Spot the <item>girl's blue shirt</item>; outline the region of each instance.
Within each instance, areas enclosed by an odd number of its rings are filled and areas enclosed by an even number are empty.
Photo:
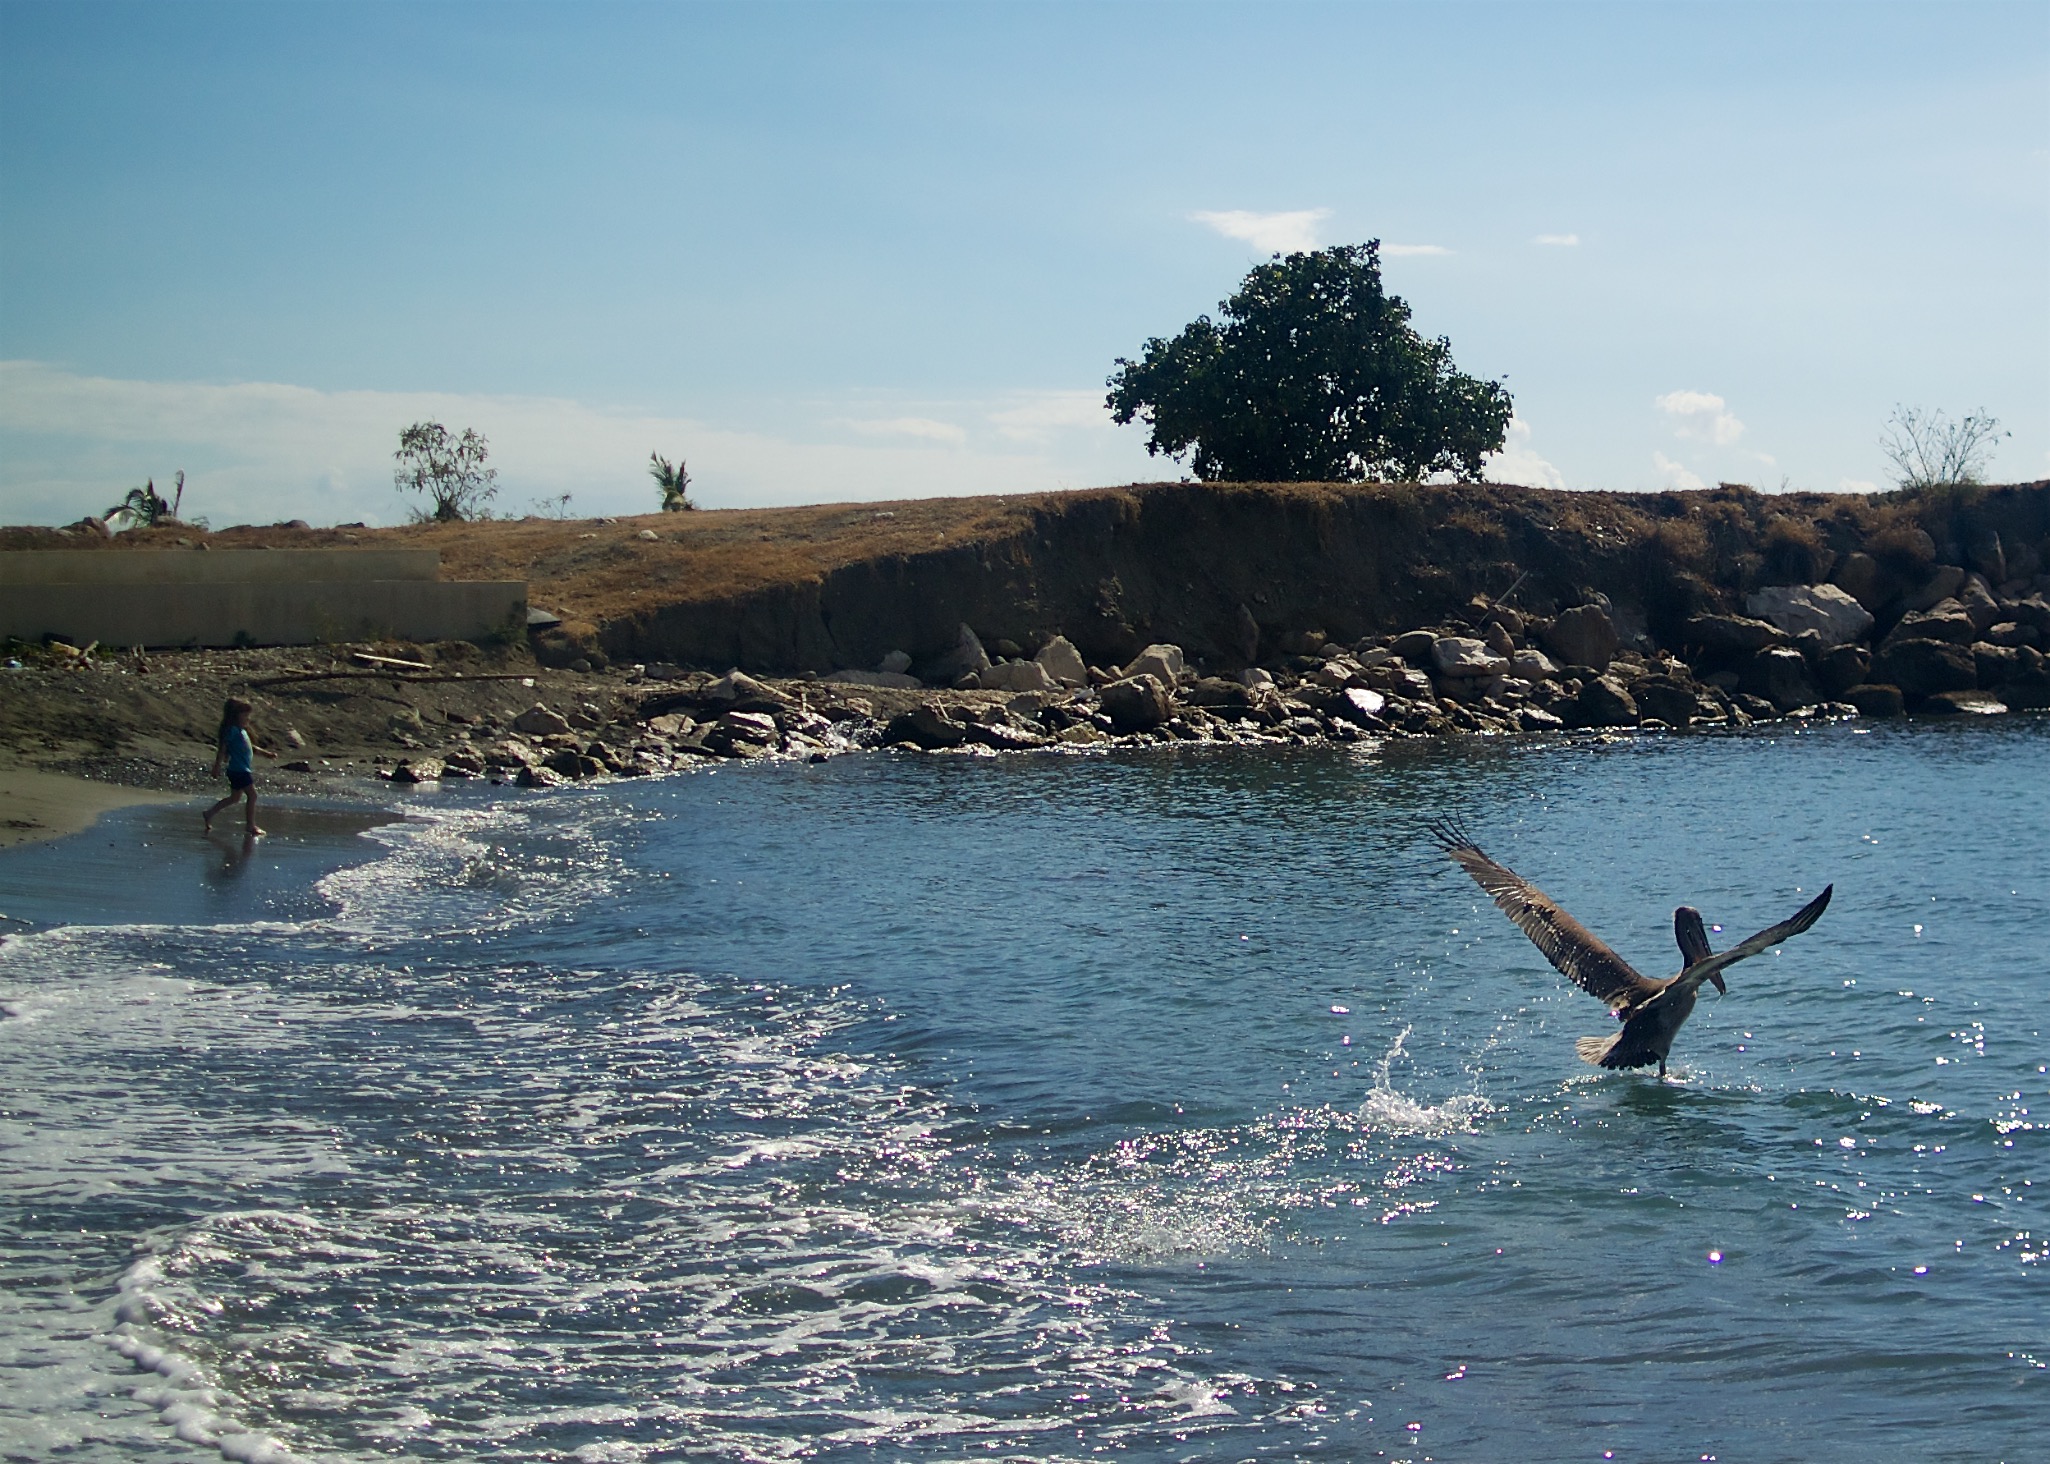
[[[248,731],[240,726],[230,726],[223,734],[222,745],[226,755],[226,771],[230,773],[251,773],[253,769],[253,749]]]

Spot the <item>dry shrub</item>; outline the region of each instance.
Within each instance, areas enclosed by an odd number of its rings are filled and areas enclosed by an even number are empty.
[[[1866,541],[1866,551],[1883,566],[1904,578],[1916,581],[1926,577],[1935,560],[1935,545],[1929,533],[1911,518],[1901,515],[1879,527]]]
[[[1655,526],[1645,539],[1646,553],[1653,562],[1673,569],[1696,573],[1706,573],[1712,557],[1712,547],[1708,533],[1701,524],[1688,519],[1670,519]]]
[[[1762,541],[1762,555],[1766,573],[1802,583],[1813,583],[1824,577],[1833,564],[1835,555],[1812,523],[1785,515],[1776,515],[1767,522]]]

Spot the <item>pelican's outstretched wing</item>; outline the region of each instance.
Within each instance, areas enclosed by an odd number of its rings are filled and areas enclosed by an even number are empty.
[[[1738,961],[1760,953],[1810,928],[1828,906],[1833,892],[1833,884],[1793,916],[1750,937],[1724,952],[1710,956],[1688,967],[1677,980],[1714,980],[1719,972]]]
[[[1528,937],[1560,972],[1618,1011],[1654,995],[1662,983],[1650,982],[1536,887],[1487,856],[1456,822],[1442,821],[1428,827],[1432,836]]]

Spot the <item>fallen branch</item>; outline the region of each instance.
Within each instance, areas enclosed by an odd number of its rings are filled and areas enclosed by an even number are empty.
[[[498,682],[511,681],[532,682],[532,675],[523,673],[497,673],[466,675],[460,673],[426,674],[350,670],[346,671],[293,673],[250,681],[248,685],[253,688],[268,688],[337,680],[368,680],[397,683]]]

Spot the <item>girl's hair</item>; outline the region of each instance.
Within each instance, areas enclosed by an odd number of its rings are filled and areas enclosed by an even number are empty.
[[[240,698],[229,698],[225,701],[221,724],[217,732],[217,745],[225,747],[227,734],[239,715],[253,710],[252,703]]]

